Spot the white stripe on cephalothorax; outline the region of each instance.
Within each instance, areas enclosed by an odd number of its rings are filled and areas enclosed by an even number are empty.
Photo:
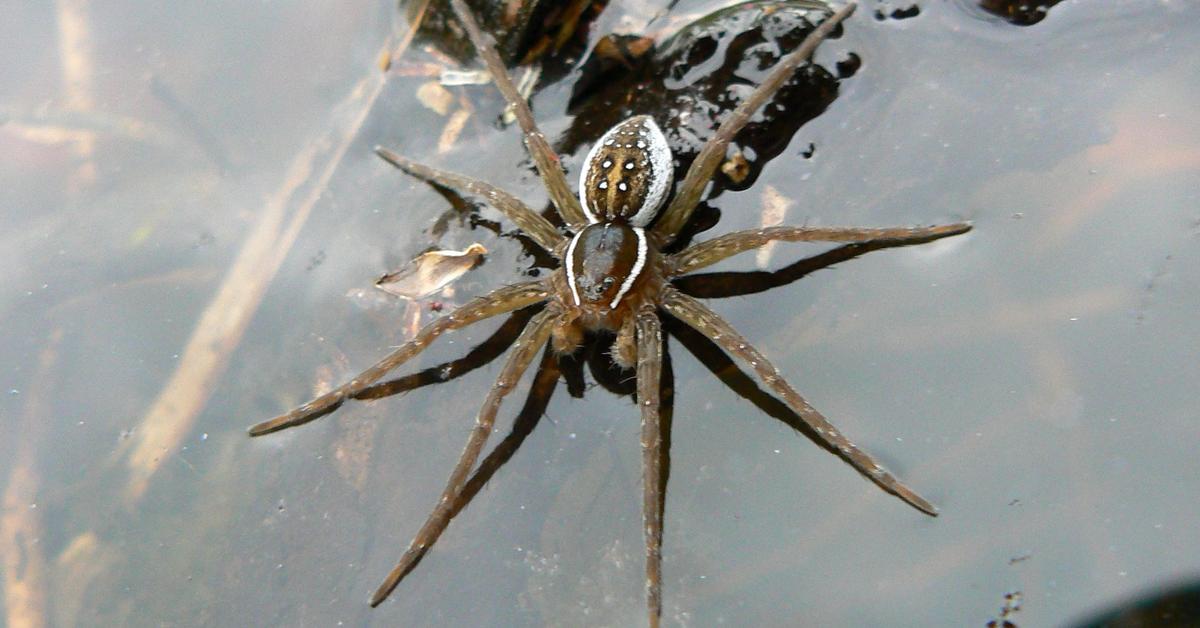
[[[572,238],[567,249],[564,262],[566,268],[567,280],[576,306],[580,306],[581,302],[578,291],[574,269],[574,256],[577,243],[583,232],[582,228]]]
[[[629,274],[616,295],[610,305],[610,310],[615,309],[621,300],[629,291],[645,266],[648,249],[647,240],[645,235],[644,228],[640,227],[631,227],[638,239],[638,250],[636,262],[631,269]],[[576,296],[577,305],[578,303],[578,297]]]

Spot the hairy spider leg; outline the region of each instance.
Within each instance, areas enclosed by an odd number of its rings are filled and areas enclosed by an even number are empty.
[[[641,410],[641,441],[643,465],[643,516],[645,548],[646,589],[649,623],[652,628],[659,627],[662,608],[661,582],[664,493],[662,467],[662,452],[663,428],[660,413],[660,390],[663,356],[663,343],[660,320],[655,307],[649,304],[638,312],[636,320],[638,356],[637,371],[638,404]]]
[[[547,251],[553,251],[565,238],[548,220],[530,208],[513,195],[488,183],[460,174],[439,170],[410,160],[386,148],[376,146],[375,152],[383,159],[398,169],[423,181],[464,194],[482,197],[506,216],[521,230]]]
[[[807,60],[819,45],[834,29],[839,23],[853,13],[857,3],[850,2],[825,20],[807,36],[798,48],[781,59],[764,80],[728,117],[701,149],[689,168],[673,199],[652,229],[666,242],[673,240],[689,219],[717,168],[724,159],[728,145],[736,135],[748,122],[753,114],[775,94],[801,64]]]
[[[530,281],[499,288],[486,295],[473,299],[452,312],[426,325],[410,340],[369,368],[337,388],[280,416],[253,426],[249,431],[250,436],[259,436],[307,423],[333,411],[347,399],[354,397],[392,370],[419,353],[445,331],[461,328],[490,317],[514,311],[546,300],[550,295],[542,281]]]
[[[733,232],[695,244],[670,257],[669,269],[672,276],[680,276],[710,266],[740,253],[756,249],[774,241],[802,242],[807,241],[850,243],[873,243],[918,244],[971,231],[972,226],[966,222],[921,228],[904,228],[793,227],[782,226]]]
[[[481,30],[471,12],[462,0],[451,0],[451,5],[477,52],[482,58],[497,87],[507,102],[512,106],[518,122],[523,132],[527,149],[534,162],[555,206],[566,224],[573,232],[587,225],[588,221],[575,195],[570,191],[558,156],[539,129],[525,100],[516,89],[495,48],[493,38]]]
[[[507,352],[521,331],[536,312],[532,307],[513,312],[488,338],[477,344],[461,357],[392,379],[371,385],[352,398],[359,400],[375,400],[389,397],[434,384],[440,384],[463,376],[492,362]]]
[[[886,491],[898,497],[915,508],[931,516],[937,516],[937,508],[906,486],[885,469],[870,455],[856,446],[792,388],[765,356],[745,340],[731,325],[702,303],[667,285],[664,290],[660,305],[666,312],[716,342],[721,348],[750,365],[762,381],[785,401],[790,408],[826,443],[838,452],[857,469]]]
[[[517,340],[500,374],[487,395],[462,453],[450,476],[438,502],[395,567],[372,597],[370,606],[377,606],[384,601],[397,585],[418,563],[447,527],[477,459],[490,434],[498,411],[503,400],[517,384],[538,351],[546,345],[553,327],[561,317],[561,312],[552,304],[533,318]]]
[[[508,462],[539,422],[550,402],[561,374],[556,355],[551,346],[547,345],[531,385],[524,404],[518,414],[509,433],[484,458],[464,487],[450,515],[452,519],[460,513],[499,469]]]

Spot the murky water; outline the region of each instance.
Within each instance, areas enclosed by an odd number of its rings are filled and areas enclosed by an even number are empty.
[[[537,427],[387,603],[372,611],[365,603],[433,505],[499,364],[381,401],[351,404],[314,424],[251,441],[244,428],[294,406],[372,362],[437,313],[540,266],[493,209],[470,216],[375,158],[370,147],[382,143],[420,160],[485,178],[540,206],[546,198],[513,129],[497,123],[503,104],[490,85],[449,87],[440,113],[437,71],[454,63],[417,39],[380,78],[379,50],[397,47],[409,25],[390,5],[103,4],[69,1],[8,7],[0,29],[0,255],[0,410],[5,612],[10,625],[636,625],[643,620],[638,418],[630,398],[590,384],[578,400],[560,383]],[[664,614],[667,625],[983,625],[999,618],[1007,594],[1019,593],[1016,625],[1066,625],[1102,608],[1200,576],[1196,443],[1200,433],[1200,148],[1199,9],[1186,2],[1060,2],[1032,27],[1004,22],[965,0],[920,3],[916,17],[895,2],[869,2],[816,57],[828,69],[856,54],[862,66],[844,74],[827,109],[798,130],[746,189],[726,189],[710,203],[720,221],[697,238],[760,225],[764,207],[784,207],[784,222],[878,226],[974,220],[973,233],[930,245],[871,252],[765,293],[711,301],[826,415],[942,509],[936,520],[917,513],[725,386],[675,338],[670,344],[676,387],[664,553]],[[479,241],[488,260],[435,298],[411,306],[371,290],[374,279],[431,247],[459,250]],[[590,24],[589,43],[609,32],[661,34],[723,5],[703,1],[614,4]],[[542,85],[532,105],[549,137],[578,132],[568,106],[577,72]],[[778,270],[828,247],[785,245],[725,262],[717,271]],[[446,337],[404,373],[460,357],[500,327],[498,320]],[[522,403],[518,392],[499,422],[502,438]],[[582,147],[564,161],[577,174]]]

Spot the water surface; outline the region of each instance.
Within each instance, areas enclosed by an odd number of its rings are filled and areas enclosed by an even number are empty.
[[[485,245],[488,261],[435,299],[448,308],[537,267],[493,209],[465,219],[439,194],[398,174],[370,153],[375,144],[495,182],[538,205],[545,199],[513,129],[496,123],[503,105],[490,86],[457,86],[445,116],[415,96],[450,61],[418,40],[381,83],[377,55],[409,29],[391,5],[174,3],[168,7],[68,2],[11,6],[0,30],[0,239],[5,278],[0,291],[0,477],[6,478],[3,549],[8,624],[39,618],[52,625],[633,625],[643,618],[638,418],[631,400],[593,385],[577,400],[560,385],[535,431],[387,603],[372,611],[365,603],[433,504],[499,365],[387,400],[355,404],[306,427],[252,441],[244,431],[368,365],[437,313],[371,293],[372,280],[426,249]],[[827,66],[856,54],[863,62],[824,113],[802,126],[747,190],[726,190],[712,202],[721,219],[707,235],[757,226],[771,194],[789,200],[785,222],[876,226],[973,220],[972,234],[926,246],[873,252],[767,293],[712,301],[826,415],[942,509],[936,520],[917,513],[722,385],[674,341],[675,415],[664,546],[667,625],[981,625],[998,617],[1007,595],[1020,593],[1016,625],[1065,625],[1108,605],[1200,576],[1196,499],[1200,333],[1200,79],[1199,9],[1182,2],[1060,2],[1032,27],[1015,25],[959,0],[921,3],[915,18],[890,18],[893,3],[870,3],[816,57]],[[699,0],[670,8],[613,2],[587,36],[687,20],[721,5]],[[573,125],[566,108],[577,73],[567,73],[539,90],[532,104],[547,133],[556,138]],[[412,371],[459,356],[497,329],[497,321],[449,336],[410,367]],[[746,254],[717,270],[775,270],[826,248],[783,244],[762,259]],[[444,142],[456,111],[463,125],[454,143]],[[499,422],[505,434],[521,394]],[[575,174],[583,149],[564,157]]]

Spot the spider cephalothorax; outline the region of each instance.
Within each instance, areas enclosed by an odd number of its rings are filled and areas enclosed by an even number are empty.
[[[875,483],[926,514],[936,515],[935,508],[881,467],[871,455],[859,449],[795,391],[768,359],[718,315],[674,286],[674,279],[774,241],[915,244],[965,232],[971,227],[964,223],[921,228],[772,227],[726,234],[666,255],[661,248],[673,242],[689,219],[734,136],[838,24],[854,10],[853,2],[831,15],[773,69],[763,82],[729,115],[697,155],[668,204],[673,178],[673,158],[661,131],[649,116],[636,116],[617,125],[598,140],[586,157],[577,197],[571,193],[558,160],[501,63],[489,36],[481,31],[462,0],[450,0],[454,10],[518,120],[530,153],[568,235],[512,195],[484,182],[421,165],[383,148],[376,149],[382,158],[411,175],[437,185],[485,199],[561,263],[547,278],[501,287],[428,324],[398,349],[347,383],[287,413],[250,428],[254,437],[306,423],[335,410],[347,399],[369,396],[371,386],[442,334],[500,314],[541,306],[525,325],[482,406],[465,448],[440,498],[397,565],[371,599],[372,606],[381,603],[422,558],[464,504],[469,478],[492,428],[500,405],[547,342],[559,355],[573,352],[588,331],[605,330],[616,332],[612,357],[622,368],[636,367],[637,398],[642,420],[643,498],[648,620],[655,627],[661,616],[661,551],[664,484],[660,392],[663,364],[662,312],[704,335],[726,352],[744,361],[820,440]]]

